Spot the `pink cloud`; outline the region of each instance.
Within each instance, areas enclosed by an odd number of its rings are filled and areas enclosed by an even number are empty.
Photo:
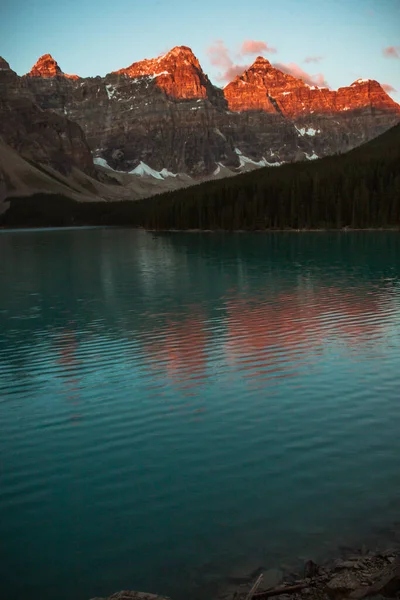
[[[211,64],[221,69],[221,72],[217,75],[216,79],[221,82],[226,81],[231,81],[234,77],[243,73],[248,66],[247,64],[236,64],[229,55],[229,51],[222,40],[217,40],[213,45],[209,46],[206,50],[210,60]]]
[[[400,59],[400,46],[389,46],[385,48],[382,50],[384,57]]]
[[[216,42],[212,45],[207,48],[206,51],[210,59],[211,64],[218,67],[227,68],[232,64],[232,60],[229,55],[229,51],[222,40],[216,40]]]
[[[320,62],[323,58],[322,56],[318,55],[316,56],[309,56],[304,59],[304,62],[307,63],[316,63]]]
[[[397,91],[392,85],[388,84],[382,84],[382,88],[388,93],[397,93]]]
[[[278,69],[297,78],[301,79],[306,83],[312,86],[329,87],[329,86],[323,74],[322,73],[318,73],[314,75],[309,74],[296,64],[294,63],[275,63],[273,66]]]
[[[267,42],[262,41],[250,40],[245,40],[242,44],[240,51],[240,55],[252,55],[259,54],[263,52],[270,53],[275,53],[277,52],[276,48],[269,46]]]

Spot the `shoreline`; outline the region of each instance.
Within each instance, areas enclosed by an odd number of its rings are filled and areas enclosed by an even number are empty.
[[[296,229],[292,228],[276,229],[271,228],[263,229],[201,229],[197,228],[187,229],[150,229],[142,227],[132,227],[128,225],[108,225],[104,224],[96,225],[83,224],[81,225],[73,225],[59,226],[45,225],[41,226],[35,225],[22,225],[9,227],[0,225],[0,232],[14,232],[31,231],[54,230],[77,230],[100,229],[119,229],[140,231],[150,233],[226,233],[230,234],[235,233],[296,233],[342,233],[365,232],[400,232],[400,226],[390,227],[350,228],[352,227],[334,228],[308,228]]]
[[[396,542],[394,547],[390,547],[384,550],[376,549],[372,551],[363,546],[361,549],[338,553],[338,557],[317,564],[311,560],[305,561],[302,570],[284,572],[278,569],[257,570],[248,576],[244,582],[232,583],[209,600],[265,600],[270,597],[279,600],[361,600],[365,598],[372,600],[379,600],[385,598],[400,598],[400,543]],[[137,591],[123,590],[109,596],[90,600],[171,600],[166,596]]]
[[[240,229],[235,230],[223,229],[153,229],[133,228],[135,229],[142,230],[153,233],[337,233],[360,232],[400,232],[400,225],[399,227],[385,228],[351,228],[347,227],[343,228],[320,228],[298,229],[289,228],[283,229],[256,229],[252,230]]]

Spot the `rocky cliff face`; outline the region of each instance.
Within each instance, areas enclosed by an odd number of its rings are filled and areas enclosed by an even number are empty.
[[[53,78],[25,76],[24,81],[43,109],[51,109],[80,124],[95,156],[103,158],[112,168],[129,172],[142,162],[159,171],[165,168],[174,173],[187,173],[195,177],[213,173],[219,163],[236,169],[243,163],[235,149],[239,148],[245,157],[248,153],[259,161],[267,150],[269,162],[294,159],[293,147],[297,150],[297,133],[292,123],[276,112],[272,115],[236,114],[229,111],[223,91],[213,86],[202,71],[197,60],[189,49],[184,47],[175,49],[159,59],[142,61],[103,78],[87,78],[73,81],[55,74]],[[300,150],[312,151],[306,140],[299,143]],[[274,154],[279,149],[279,156]]]
[[[213,86],[190,49],[182,45],[155,59],[146,59],[103,77],[83,78],[65,75],[50,55],[42,56],[27,76],[18,79],[19,94],[31,96],[42,110],[76,123],[82,128],[95,160],[105,160],[112,169],[129,172],[143,163],[158,171],[165,169],[173,173],[185,173],[198,177],[214,173],[220,166],[239,171],[259,166],[297,160],[310,159],[348,150],[383,132],[400,120],[400,108],[375,81],[359,80],[348,86],[335,91],[310,85],[273,67],[269,61],[260,56],[242,76],[236,78],[222,90]]]
[[[17,76],[4,59],[0,59],[0,136],[2,140],[26,159],[49,166],[64,174],[68,174],[74,165],[89,174],[94,175],[95,170],[91,153],[82,130],[77,123],[69,120],[64,116],[55,112],[43,110],[35,101],[35,96],[29,88],[25,79]]]

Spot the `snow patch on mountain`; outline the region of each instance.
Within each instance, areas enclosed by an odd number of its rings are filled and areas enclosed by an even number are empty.
[[[145,163],[141,161],[136,168],[128,172],[131,174],[139,176],[150,176],[160,180],[164,179],[160,172],[156,171],[150,167]]]
[[[150,75],[146,75],[146,77],[150,79],[154,79],[160,76],[164,75],[168,75],[170,73],[167,71],[161,71],[163,72],[155,73]]]
[[[106,84],[105,86],[108,98],[110,100],[113,98],[116,93],[117,90],[116,89],[112,84]]]
[[[164,168],[160,171],[160,175],[164,178],[169,177],[177,177],[178,175],[173,173],[169,171],[165,168]]]
[[[141,161],[136,168],[128,172],[128,174],[139,176],[149,176],[159,180],[163,180],[170,177],[176,178],[180,174],[175,174],[170,171],[166,168],[164,168],[159,172],[153,169],[145,163]],[[103,157],[93,157],[93,163],[99,166],[103,167],[107,169],[122,174],[127,172],[124,171],[120,171],[112,168]],[[191,178],[189,176],[185,175],[185,177]]]
[[[300,128],[295,127],[299,135],[303,136],[306,135],[311,136],[315,136],[316,133],[320,133],[322,131],[319,129],[317,130],[311,127],[307,128]]]
[[[115,171],[112,167],[110,167],[106,160],[101,157],[94,157],[93,159],[93,163],[97,165],[101,166],[110,170]]]
[[[245,156],[238,148],[233,149],[239,157],[240,164],[239,169],[244,167],[247,163],[258,167],[264,167],[266,166],[271,167],[275,167],[280,166],[285,163],[281,162],[269,163],[263,156],[260,161],[256,161],[250,158]]]
[[[173,174],[173,173],[164,168],[160,171],[157,171],[153,169],[145,163],[141,161],[134,170],[129,171],[129,173],[134,175],[143,177],[144,176],[149,176],[159,180],[163,180],[169,177],[177,177],[177,174]]]
[[[221,163],[217,163],[217,168],[214,170],[213,175],[217,175],[219,174],[221,170],[221,165],[222,167]]]

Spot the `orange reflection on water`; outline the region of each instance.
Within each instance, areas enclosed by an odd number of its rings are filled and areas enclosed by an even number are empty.
[[[194,387],[200,385],[208,377],[207,370],[207,363],[208,359],[207,346],[210,337],[208,332],[205,328],[205,315],[198,311],[194,306],[192,314],[179,321],[175,319],[170,319],[164,324],[159,332],[142,346],[150,360],[150,368],[156,373],[165,373],[172,383],[187,391],[187,395],[191,395],[189,391]]]
[[[341,288],[308,281],[300,281],[297,285],[283,291],[266,289],[255,296],[247,290],[241,293],[236,290],[229,296],[223,298],[224,304],[220,311],[219,334],[212,333],[212,326],[205,311],[194,305],[190,312],[179,320],[176,315],[163,315],[163,321],[158,330],[154,329],[154,315],[150,315],[152,323],[142,341],[142,348],[146,357],[144,364],[149,371],[153,380],[152,388],[162,396],[166,379],[189,396],[212,375],[223,373],[227,384],[239,373],[257,387],[272,379],[294,377],[306,369],[314,367],[332,346],[336,353],[355,348],[373,348],[383,336],[387,321],[384,295],[376,293],[363,293],[362,289]]]
[[[247,298],[238,298],[227,301],[227,339],[224,346],[228,364],[232,367],[248,372],[248,376],[258,376],[264,378],[295,375],[301,366],[307,363],[311,364],[316,362],[317,357],[322,355],[328,343],[342,339],[347,346],[362,345],[369,343],[381,335],[384,322],[382,304],[377,296],[363,296],[349,292],[345,294],[338,288],[319,287],[315,289],[294,288],[293,293],[281,293],[272,298],[266,296],[265,304],[260,297],[257,303]]]
[[[62,331],[57,337],[54,345],[57,353],[56,362],[61,366],[61,375],[65,383],[67,394],[67,399],[71,405],[75,407],[79,405],[80,393],[80,377],[77,376],[82,361],[77,358],[78,342],[75,329],[69,328]],[[81,413],[74,413],[70,415],[71,425],[78,425],[81,418]]]
[[[191,313],[179,321],[176,317],[167,319],[157,334],[152,330],[143,347],[152,372],[165,376],[175,385],[189,394],[215,372],[228,366],[230,372],[239,371],[256,385],[267,380],[295,376],[307,365],[312,367],[326,351],[329,344],[342,344],[348,348],[370,345],[382,335],[385,324],[385,313],[381,296],[374,294],[362,294],[359,289],[344,291],[338,287],[305,285],[300,284],[289,291],[271,293],[267,288],[263,295],[247,297],[246,295],[224,298],[225,305],[221,315],[221,339],[213,338],[207,327],[207,316],[194,305]],[[217,356],[218,345],[222,350],[222,355]]]

